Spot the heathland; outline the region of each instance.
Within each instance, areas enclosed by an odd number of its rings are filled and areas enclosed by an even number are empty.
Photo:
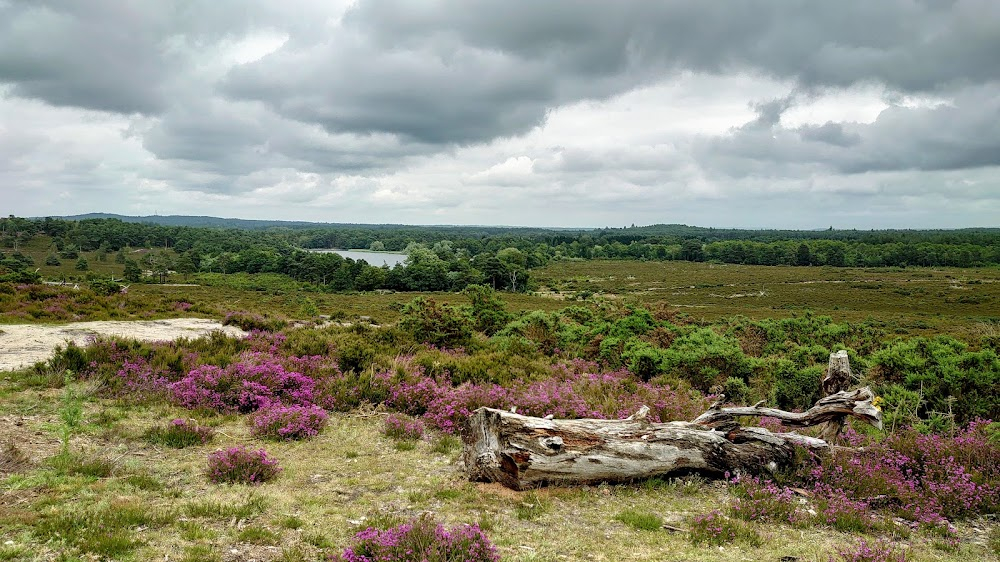
[[[180,319],[218,322],[247,335],[212,334],[161,342],[98,335],[81,344],[62,343],[47,359],[0,375],[0,560],[287,560],[356,559],[377,540],[405,541],[407,525],[441,522],[446,528],[427,540],[456,548],[483,548],[473,559],[536,560],[992,560],[1000,555],[1000,425],[990,421],[1000,415],[1000,231],[746,232],[671,226],[583,231],[442,227],[270,224],[252,228],[164,226],[106,219],[70,220],[2,219],[0,268],[0,344],[16,347],[13,324],[48,328],[72,322]],[[819,381],[830,352],[846,348],[859,385],[870,385],[879,396],[886,429],[851,426],[841,452],[754,478],[709,474],[675,474],[631,484],[543,488],[523,493],[465,481],[459,432],[470,411],[487,406],[560,417],[625,417],[647,404],[656,420],[692,419],[722,392],[731,403],[805,409],[820,397]],[[301,250],[322,247],[406,251],[407,262],[392,269]]]

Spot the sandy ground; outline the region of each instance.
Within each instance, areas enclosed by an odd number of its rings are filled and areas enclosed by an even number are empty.
[[[114,335],[146,341],[161,341],[172,340],[182,337],[195,338],[219,329],[230,335],[244,335],[243,331],[233,326],[224,326],[217,321],[204,319],[182,318],[148,321],[104,321],[82,322],[59,325],[0,325],[0,372],[24,367],[49,358],[57,345],[65,345],[68,340],[80,345],[86,345],[88,337],[96,335]]]

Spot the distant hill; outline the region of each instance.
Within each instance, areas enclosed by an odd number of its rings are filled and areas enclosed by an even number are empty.
[[[51,217],[71,221],[98,219],[113,219],[129,223],[143,223],[167,226],[214,228],[231,228],[244,230],[303,229],[364,229],[373,230],[426,229],[486,235],[515,232],[519,233],[560,232],[585,232],[593,230],[588,228],[535,227],[523,227],[492,225],[415,225],[393,224],[339,223],[309,222],[303,221],[260,220],[199,216],[173,215],[131,216],[108,213],[88,213],[76,215]]]
[[[263,229],[279,227],[296,228],[311,228],[319,226],[332,226],[332,223],[320,223],[301,221],[257,220],[200,216],[173,215],[131,216],[107,213],[89,213],[77,215],[54,217],[73,221],[93,219],[115,219],[131,223],[148,223],[169,226],[207,227],[249,229]]]

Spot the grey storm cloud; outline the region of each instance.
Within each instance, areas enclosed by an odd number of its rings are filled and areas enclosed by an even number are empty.
[[[751,72],[791,80],[804,90],[874,82],[896,91],[937,91],[957,84],[984,83],[1000,77],[1000,4],[991,0],[851,0],[842,2],[731,0],[726,2],[625,0],[620,2],[561,0],[543,2],[362,0],[350,8],[338,25],[319,26],[314,13],[301,6],[238,1],[206,2],[40,1],[0,0],[0,81],[11,85],[13,95],[40,99],[52,104],[124,113],[159,114],[167,110],[192,70],[192,52],[223,39],[244,36],[250,29],[271,28],[291,33],[285,46],[261,60],[234,68],[218,89],[228,97],[261,101],[281,116],[317,124],[332,132],[396,134],[406,142],[473,143],[524,133],[541,124],[551,108],[582,99],[604,99],[685,70],[710,73]]]
[[[263,0],[0,0],[0,104],[39,104],[54,111],[79,110],[82,121],[106,119],[136,153],[108,156],[92,145],[72,153],[65,166],[36,164],[64,144],[56,118],[37,126],[9,111],[8,123],[0,122],[0,167],[13,181],[40,182],[32,170],[52,169],[64,185],[105,182],[107,174],[148,158],[145,169],[121,173],[121,184],[146,179],[163,190],[197,191],[213,197],[267,190],[303,174],[322,174],[316,184],[377,194],[383,202],[414,195],[402,178],[381,184],[379,179],[396,176],[427,182],[428,200],[449,201],[497,187],[545,189],[572,202],[574,188],[590,196],[633,200],[685,191],[712,197],[769,182],[784,190],[832,176],[834,189],[851,190],[851,176],[903,172],[954,179],[950,173],[1000,167],[1000,3],[995,0],[720,0],[569,0],[357,0],[345,7],[326,0],[283,2]],[[633,92],[654,89],[691,73],[775,85],[763,100],[743,94],[755,117],[699,132],[621,136],[638,141],[616,147],[535,145],[510,149],[513,140],[538,137],[555,113],[575,105],[610,103]],[[888,107],[870,122],[833,121],[788,125],[791,111],[836,92],[865,87],[881,90]],[[233,56],[241,42],[254,43],[263,34],[282,39],[252,57]],[[938,104],[909,103],[914,98],[941,100]],[[311,187],[297,196],[322,192],[323,187]],[[448,161],[471,154],[473,163]],[[696,97],[710,99],[716,92],[698,91]],[[86,138],[106,139],[90,128]]]
[[[474,0],[419,2],[374,0],[359,2],[343,19],[344,34],[307,47],[291,42],[274,55],[234,70],[222,89],[233,97],[263,101],[283,115],[322,124],[327,130],[390,133],[431,143],[467,143],[523,133],[542,123],[549,108],[582,99],[603,99],[684,70],[713,73],[754,72],[793,81],[804,91],[872,82],[904,92],[938,91],[959,84],[986,82],[1000,76],[1000,33],[1000,4],[989,0],[952,2],[903,0],[830,2],[791,1],[558,2],[517,3]]]
[[[267,14],[262,4],[232,0],[181,3],[152,1],[127,2],[120,0],[0,0],[0,81],[12,85],[12,95],[39,99],[57,106],[69,106],[120,113],[159,113],[170,104],[172,82],[190,69],[192,51],[228,36],[244,34],[254,23],[254,14]]]
[[[843,125],[839,123],[828,122],[818,126],[803,126],[797,129],[802,140],[820,142],[846,148],[854,146],[861,142],[861,136],[856,133],[846,133]]]
[[[781,110],[776,112],[774,104],[757,104],[758,118],[723,137],[701,140],[696,150],[707,167],[728,173],[732,177],[748,174],[794,175],[809,167],[847,174],[895,170],[935,171],[1000,166],[1000,82],[962,90],[949,102],[926,107],[892,106],[884,110],[873,123],[827,123],[821,126],[809,125],[790,128],[780,125],[781,114],[790,106],[780,101]]]

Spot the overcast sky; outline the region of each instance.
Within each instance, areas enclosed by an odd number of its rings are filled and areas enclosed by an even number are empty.
[[[0,213],[31,217],[105,211],[130,215],[169,214],[365,223],[614,226],[672,223],[722,227],[841,228],[943,228],[1000,225],[1000,3],[996,0],[573,0],[359,0],[355,2],[273,0],[0,0]]]

